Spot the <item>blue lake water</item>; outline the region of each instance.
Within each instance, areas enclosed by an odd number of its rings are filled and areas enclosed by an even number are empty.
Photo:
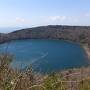
[[[8,45],[8,53],[9,53],[15,56],[14,60],[11,65],[14,68],[24,68],[28,66],[28,65],[32,65],[33,69],[40,72],[49,72],[61,70],[69,68],[79,67],[88,65],[89,61],[87,58],[86,54],[83,48],[79,45],[75,43],[70,42],[62,40],[47,40],[41,39],[43,40],[37,39],[33,39],[29,40],[19,40],[13,41],[9,43],[5,43],[0,45],[0,52],[5,52],[5,51]]]

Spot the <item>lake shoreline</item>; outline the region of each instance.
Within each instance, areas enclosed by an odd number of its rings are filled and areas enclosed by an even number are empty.
[[[74,42],[73,43],[81,45],[82,47],[85,51],[89,60],[90,60],[90,49],[88,45],[87,44],[83,44],[78,42],[66,39],[48,39],[49,40],[63,40],[68,42],[72,42],[70,43]],[[9,43],[14,42],[12,41],[17,41],[15,40],[11,40],[9,41],[1,42],[0,44]],[[21,41],[22,40],[31,40],[29,39],[16,39]],[[46,40],[47,40],[47,39],[43,39]],[[41,38],[41,40],[42,40],[42,39]]]
[[[90,47],[89,49],[88,45],[83,45],[83,47],[86,53],[89,60],[90,60]]]

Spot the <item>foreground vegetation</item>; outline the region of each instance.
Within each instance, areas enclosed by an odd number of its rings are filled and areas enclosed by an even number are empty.
[[[90,90],[90,69],[88,66],[87,68],[75,69],[64,71],[56,73],[46,74],[48,75],[43,75],[33,72],[32,68],[30,67],[29,67],[24,71],[17,70],[17,69],[15,70],[11,68],[10,69],[10,64],[12,61],[12,57],[8,55],[7,55],[3,54],[5,55],[0,55],[0,90]]]

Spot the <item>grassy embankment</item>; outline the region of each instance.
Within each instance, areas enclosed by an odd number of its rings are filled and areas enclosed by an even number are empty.
[[[47,75],[43,75],[33,72],[33,71],[31,67],[29,67],[24,71],[17,70],[13,70],[13,69],[9,67],[11,62],[12,62],[12,57],[7,55],[0,55],[0,90],[90,90],[90,69],[89,67],[85,68],[75,69],[68,70],[56,73],[52,73]]]

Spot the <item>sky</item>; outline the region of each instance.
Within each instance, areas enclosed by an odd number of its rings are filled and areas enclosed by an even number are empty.
[[[86,26],[90,26],[90,0],[0,0],[0,28],[4,28],[11,27],[9,28],[16,27],[14,28],[18,27],[20,28],[31,27],[50,25],[73,25]],[[1,32],[8,32],[8,30],[4,29],[0,29]],[[12,28],[11,32],[13,30]]]

